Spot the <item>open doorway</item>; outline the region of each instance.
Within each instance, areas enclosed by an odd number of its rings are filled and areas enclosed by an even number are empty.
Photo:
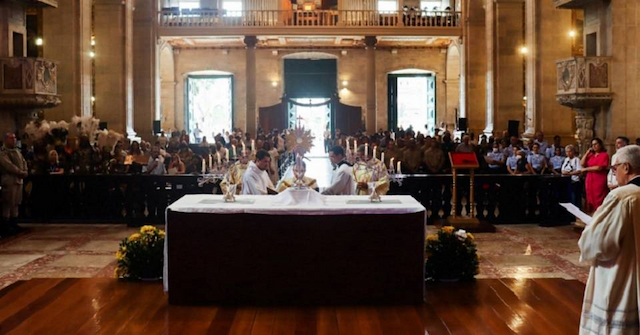
[[[295,103],[290,104],[289,121],[289,127],[293,128],[298,122],[311,132],[314,137],[313,146],[309,155],[313,157],[326,156],[324,148],[324,136],[326,131],[331,131],[331,103],[326,103],[328,99],[316,98],[299,98],[294,100]]]
[[[194,131],[197,125],[201,132],[201,136],[206,136],[209,143],[213,143],[213,137],[218,134],[222,134],[226,131],[230,131],[233,126],[233,75],[190,75],[187,77],[186,94],[187,101],[186,106],[185,130],[187,129],[191,138],[194,139]]]
[[[389,126],[391,130],[396,130],[401,128],[405,130],[411,129],[429,135],[433,135],[436,127],[435,98],[435,76],[431,73],[423,71],[413,73],[409,71],[398,71],[388,75]]]

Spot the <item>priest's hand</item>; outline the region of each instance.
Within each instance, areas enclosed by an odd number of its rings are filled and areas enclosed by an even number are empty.
[[[368,190],[368,184],[365,182],[358,182],[357,185],[357,189],[360,190]]]

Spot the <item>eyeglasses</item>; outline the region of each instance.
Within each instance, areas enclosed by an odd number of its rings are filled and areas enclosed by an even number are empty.
[[[613,173],[616,173],[617,169],[617,167],[623,164],[627,164],[625,163],[619,163],[615,164],[611,166],[611,171],[612,169]]]

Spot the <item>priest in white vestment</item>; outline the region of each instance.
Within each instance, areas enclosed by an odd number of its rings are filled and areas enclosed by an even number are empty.
[[[270,193],[275,193],[275,188],[269,176],[267,171],[270,165],[270,156],[268,152],[264,150],[259,150],[256,154],[255,162],[251,161],[248,166],[246,171],[243,176],[242,181],[243,186],[242,193],[244,195],[266,195]]]
[[[640,268],[640,179],[640,146],[633,145],[620,148],[612,165],[619,187],[611,191],[602,204],[594,214],[592,222],[586,227],[579,241],[582,261],[591,263],[590,272],[585,291],[580,328],[580,334],[640,334],[639,310]]]
[[[339,146],[335,146],[330,150],[329,155],[331,162],[334,167],[334,171],[331,180],[331,185],[324,190],[321,194],[328,195],[351,195],[355,194],[356,185],[354,179],[352,168],[345,160],[345,156],[344,149]]]

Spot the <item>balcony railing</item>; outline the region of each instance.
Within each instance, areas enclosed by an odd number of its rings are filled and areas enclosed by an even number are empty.
[[[60,99],[57,93],[57,63],[48,59],[36,58],[10,57],[12,58],[0,58],[0,106],[33,107],[51,107],[60,103]]]
[[[200,9],[192,10],[164,9],[159,12],[159,27],[201,28],[208,27],[231,28],[262,27],[317,27],[340,28],[386,27],[407,28],[459,28],[461,24],[461,12],[449,11],[412,11],[408,12],[396,11],[389,12],[358,10],[331,10],[297,11],[263,10],[233,11],[211,10]]]

